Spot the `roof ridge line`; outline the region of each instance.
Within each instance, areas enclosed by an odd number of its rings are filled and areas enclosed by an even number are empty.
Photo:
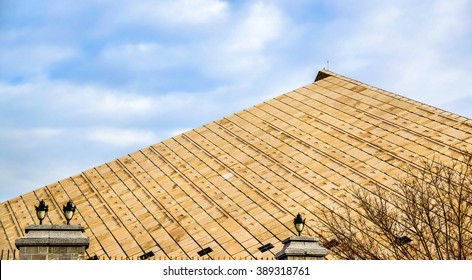
[[[421,107],[427,107],[430,112],[437,115],[448,118],[453,119],[461,123],[468,123],[466,124],[472,123],[472,119],[462,115],[457,114],[433,105],[428,104],[424,102],[416,100],[412,98],[375,86],[359,81],[337,73],[331,71],[323,68],[318,72],[314,82],[316,82],[331,76],[339,78],[345,80],[361,86],[375,90],[404,99],[407,102],[414,104],[421,105]],[[462,121],[458,121],[461,117]],[[448,116],[452,115],[452,117]]]
[[[356,84],[361,85],[379,90],[385,91],[387,90],[382,89],[372,85],[356,80],[329,70],[328,70],[324,68],[320,70],[319,71],[314,82],[321,80],[327,77],[332,76],[348,81],[352,82]]]

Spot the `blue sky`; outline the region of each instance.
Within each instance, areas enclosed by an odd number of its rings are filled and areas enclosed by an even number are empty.
[[[211,0],[110,1],[34,0],[16,1],[0,0],[0,201],[4,201],[83,171],[312,82],[318,70],[328,65],[332,71],[449,111],[472,118],[472,0],[442,1],[307,1],[233,1]]]

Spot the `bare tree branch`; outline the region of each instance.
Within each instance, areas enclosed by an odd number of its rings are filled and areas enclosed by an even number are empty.
[[[391,188],[394,192],[383,186],[366,187],[352,186],[346,190],[353,200],[340,203],[339,208],[323,211],[323,232],[325,244],[336,244],[329,248],[338,258],[345,259],[472,259],[472,154],[464,151],[461,158],[455,159],[449,163],[439,162],[435,159],[423,162],[421,167],[408,167],[405,172],[405,176],[401,177]]]

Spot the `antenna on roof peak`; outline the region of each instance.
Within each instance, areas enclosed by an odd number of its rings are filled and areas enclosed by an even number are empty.
[[[323,70],[328,70],[329,72],[329,60],[327,60],[326,63],[326,67],[323,67]]]

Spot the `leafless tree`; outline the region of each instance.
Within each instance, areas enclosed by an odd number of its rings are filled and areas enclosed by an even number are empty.
[[[452,160],[450,164],[435,160],[425,161],[418,167],[409,167],[404,175],[390,188],[378,185],[360,188],[353,186],[349,188],[350,200],[346,200],[330,211],[324,211],[322,235],[325,244],[337,258],[346,259],[472,259],[472,154],[464,151],[462,157]]]

